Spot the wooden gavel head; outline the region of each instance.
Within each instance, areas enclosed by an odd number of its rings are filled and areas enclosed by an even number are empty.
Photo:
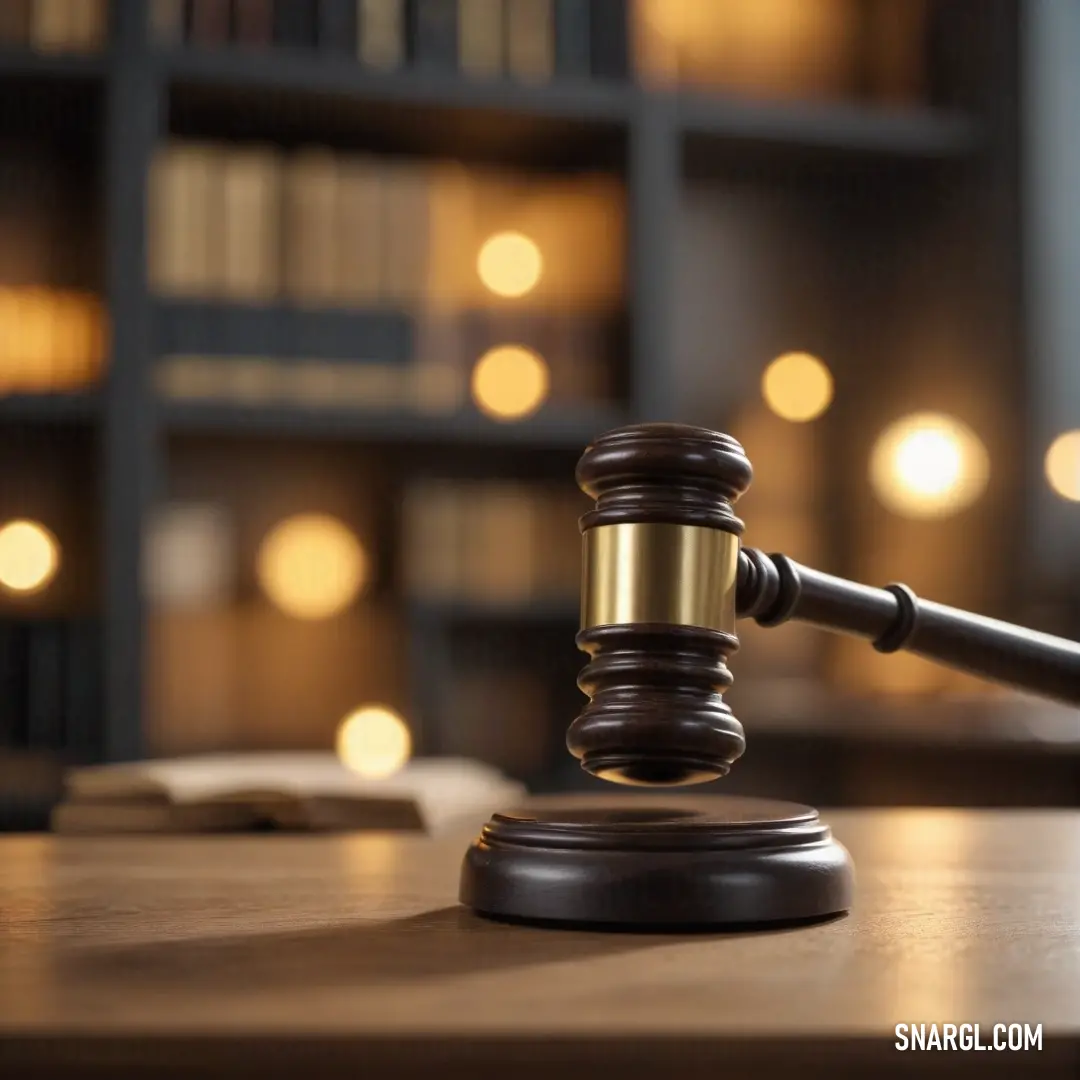
[[[587,447],[577,466],[578,485],[597,502],[581,519],[583,567],[579,648],[591,657],[577,682],[590,701],[568,730],[567,746],[589,773],[617,783],[650,786],[692,785],[722,777],[745,748],[743,729],[721,697],[732,682],[726,659],[739,647],[735,632],[737,576],[742,525],[732,506],[751,484],[752,468],[740,444],[729,436],[691,426],[663,423],[626,427],[604,434]]]

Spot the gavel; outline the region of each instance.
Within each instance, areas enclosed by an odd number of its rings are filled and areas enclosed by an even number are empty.
[[[1080,704],[1080,644],[923,600],[901,583],[874,589],[801,566],[785,556],[742,547],[743,524],[733,508],[752,483],[752,467],[741,445],[729,435],[680,424],[642,424],[607,432],[588,445],[577,465],[577,482],[596,503],[580,520],[583,556],[581,623],[576,645],[590,657],[577,682],[589,701],[567,732],[567,747],[587,772],[614,783],[652,789],[683,787],[723,778],[745,749],[745,733],[722,696],[734,681],[727,662],[737,650],[736,620],[742,616],[768,628],[792,619],[867,639],[878,652],[907,651],[998,683],[1070,704]],[[852,904],[854,883],[850,857],[812,808],[769,800],[721,797],[705,802],[640,798],[600,808],[556,805],[494,815],[465,857],[460,899],[483,915],[538,923],[680,928],[800,922],[843,913]]]

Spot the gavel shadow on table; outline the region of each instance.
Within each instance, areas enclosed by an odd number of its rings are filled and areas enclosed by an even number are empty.
[[[736,618],[747,617],[768,628],[792,619],[867,639],[878,652],[906,651],[999,683],[1071,704],[1080,704],[1080,644],[919,599],[904,585],[872,588],[808,569],[787,558],[740,546],[744,527],[732,507],[751,485],[752,467],[738,441],[721,433],[678,424],[642,424],[607,432],[587,447],[577,466],[577,482],[596,504],[580,521],[583,540],[582,617],[576,644],[590,659],[577,680],[589,703],[567,731],[567,746],[588,773],[618,784],[657,789],[692,785],[723,777],[746,748],[743,728],[721,696],[734,680],[727,661],[737,649]],[[850,856],[811,807],[762,799],[718,797],[704,810],[646,800],[607,809],[560,809],[495,813],[464,856],[459,899],[481,915],[541,924],[668,928],[747,926],[809,921],[848,911],[853,901],[854,877]]]

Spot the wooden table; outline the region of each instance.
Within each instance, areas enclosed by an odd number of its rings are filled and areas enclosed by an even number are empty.
[[[811,928],[752,934],[669,936],[539,930],[489,923],[456,905],[457,866],[472,829],[435,839],[389,834],[77,839],[28,836],[0,840],[0,1076],[78,1075],[83,1076],[452,1076],[569,1077],[588,1067],[591,1075],[731,1078],[742,1073],[835,1077],[839,1065],[884,1076],[897,1072],[1080,1076],[1080,812],[889,811],[829,814],[834,830],[855,856],[859,877],[858,907],[850,916]],[[899,1053],[894,1047],[896,1023],[981,1023],[985,1035],[996,1022],[1042,1024],[1042,1052]]]

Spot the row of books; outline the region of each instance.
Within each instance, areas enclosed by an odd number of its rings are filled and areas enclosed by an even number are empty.
[[[312,0],[154,0],[153,33],[159,44],[185,43],[212,48],[231,44],[254,49],[277,47],[312,49],[352,58],[374,70],[392,70],[404,67],[455,72],[477,79],[511,78],[525,82],[543,82],[555,76],[624,76],[626,72],[626,8],[622,0]]]
[[[543,265],[533,290],[515,303],[588,307],[614,306],[621,299],[623,266],[623,192],[612,178],[537,179],[443,164],[338,153],[321,146],[284,153],[267,145],[232,145],[175,140],[160,148],[151,170],[149,208],[149,274],[152,288],[163,297],[217,298],[263,304],[283,300],[303,307],[414,306],[423,303],[445,307],[481,306],[495,302],[478,273],[478,255],[489,236],[510,230],[532,239]]]
[[[542,774],[565,753],[565,728],[571,717],[556,715],[551,700],[550,681],[528,667],[497,662],[455,664],[452,676],[441,697],[440,715],[434,718],[440,752],[455,757],[467,757],[483,761],[516,778],[527,781]],[[496,706],[505,702],[506,708]]]
[[[418,360],[405,363],[372,361],[363,363],[320,359],[300,360],[248,355],[232,356],[179,354],[160,358],[155,367],[154,388],[163,401],[227,404],[254,409],[285,406],[371,414],[402,413],[424,416],[451,416],[461,411],[467,402],[471,382],[468,369],[447,359]],[[550,360],[542,356],[548,373],[548,384],[526,415],[543,405],[597,404],[610,401],[607,374],[601,364],[578,365],[571,357],[557,355]],[[481,407],[491,402],[479,400]]]
[[[374,70],[406,68],[459,72],[471,79],[509,78],[536,83],[560,76],[625,78],[630,71],[648,83],[692,85],[765,97],[865,97],[908,102],[924,94],[932,9],[929,0],[730,0],[718,4],[695,0],[164,0],[154,0],[153,30],[158,42],[189,42],[200,47],[298,48],[351,57]]]
[[[94,620],[20,620],[0,619],[0,745],[28,750],[67,750],[78,756],[92,747],[100,717],[100,628]]]
[[[45,393],[86,389],[99,381],[105,361],[106,343],[105,315],[101,301],[96,295],[75,290],[59,290],[40,287],[0,287],[0,393]]]
[[[501,481],[457,481],[430,479],[415,481],[407,490],[403,501],[402,536],[403,581],[408,595],[419,600],[495,606],[538,600],[573,601],[580,593],[581,543],[576,519],[590,507],[587,498],[578,491],[532,483]]]
[[[108,11],[107,0],[4,0],[0,5],[0,49],[8,46],[27,47],[42,53],[83,53],[100,51],[106,41]]]
[[[156,367],[154,385],[161,399],[178,402],[226,404],[256,409],[280,406],[362,413],[415,413],[419,415],[451,415],[461,409],[465,393],[464,383],[453,366],[440,363],[358,363],[322,360],[294,361],[248,356],[229,357],[180,355],[163,358]]]

